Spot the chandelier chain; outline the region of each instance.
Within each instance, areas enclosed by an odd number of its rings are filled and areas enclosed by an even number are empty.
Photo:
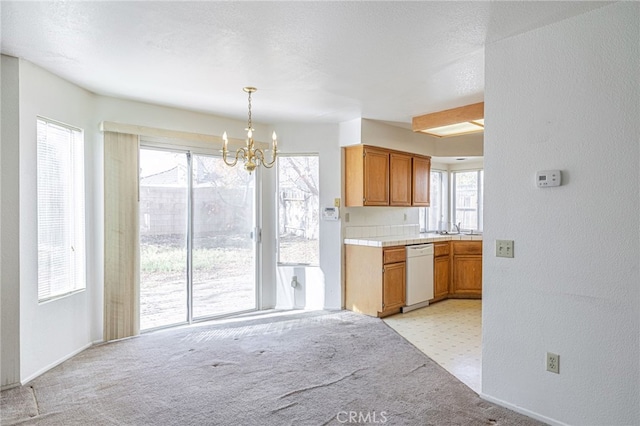
[[[252,113],[251,106],[252,108],[251,101],[251,97],[252,93],[250,90],[248,93],[248,130],[252,130]]]

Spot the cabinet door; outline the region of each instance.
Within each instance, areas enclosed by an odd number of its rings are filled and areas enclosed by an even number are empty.
[[[413,178],[412,189],[413,187],[412,202],[412,206],[419,206],[430,207],[430,166],[431,164],[430,157],[413,157]]]
[[[453,255],[453,270],[452,293],[456,294],[481,295],[482,291],[482,256],[474,255]]]
[[[388,151],[367,147],[364,151],[364,197],[363,204],[366,206],[383,205],[389,205],[389,155]]]
[[[383,312],[399,308],[405,305],[405,290],[406,268],[405,262],[389,264],[383,266]]]
[[[411,200],[412,194],[411,190],[412,186],[412,156],[398,153],[391,153],[389,159],[390,157],[390,205],[395,206],[411,206]]]
[[[449,292],[450,270],[450,266],[449,255],[445,256],[437,257],[434,260],[434,299],[439,299],[447,297]]]

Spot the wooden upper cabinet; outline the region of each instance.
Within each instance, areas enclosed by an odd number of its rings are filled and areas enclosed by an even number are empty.
[[[356,145],[345,147],[345,206],[384,206],[389,205],[389,152],[383,149],[361,145]]]
[[[408,153],[364,145],[355,145],[344,148],[345,156],[345,206],[429,206],[430,170],[430,157],[424,156],[415,156]]]
[[[364,194],[363,205],[368,206],[380,206],[389,205],[389,153],[385,150],[368,147],[364,147],[364,186],[363,190]]]
[[[412,192],[412,159],[411,155],[393,152],[389,154],[390,168],[390,200],[389,204],[392,206],[411,206]]]
[[[415,156],[413,157],[412,180],[412,206],[430,207],[430,179],[431,161],[430,157]]]

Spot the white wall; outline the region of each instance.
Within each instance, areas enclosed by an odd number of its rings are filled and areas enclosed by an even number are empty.
[[[84,129],[90,129],[96,126],[93,116],[93,95],[21,59],[19,65],[20,114],[19,179],[20,200],[19,205],[20,325],[20,377],[22,381],[28,380],[57,363],[69,355],[86,347],[91,344],[91,299],[99,290],[96,282],[88,278],[86,291],[40,304],[37,295],[37,207],[36,138],[36,117],[42,116]],[[91,231],[93,212],[90,197],[87,201],[87,241],[91,241],[95,234]],[[86,139],[85,155],[88,160],[85,167],[90,171],[94,165],[90,162],[95,148],[88,138],[90,130]],[[87,187],[91,187],[93,178],[89,172],[87,176]]]
[[[19,382],[20,357],[19,322],[19,286],[20,282],[19,269],[19,211],[16,207],[19,202],[19,165],[17,160],[19,151],[19,63],[18,59],[1,55],[1,119],[2,123],[0,153],[1,169],[0,192],[0,257],[0,307],[1,311],[0,346],[0,387],[5,387]]]
[[[485,133],[485,252],[483,286],[483,351],[482,390],[483,396],[556,423],[583,425],[640,425],[640,317],[640,276],[639,109],[640,5],[632,1],[611,5],[492,44],[486,48]],[[537,189],[533,182],[536,170],[562,169],[564,185],[557,188]],[[514,239],[514,259],[492,257],[495,239]],[[545,352],[560,354],[560,375],[545,372]]]

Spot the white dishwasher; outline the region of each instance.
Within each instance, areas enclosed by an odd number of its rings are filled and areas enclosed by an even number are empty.
[[[422,244],[406,246],[406,264],[407,268],[406,275],[406,306],[402,308],[402,312],[406,312],[429,305],[429,300],[434,298],[434,253],[433,244]]]

